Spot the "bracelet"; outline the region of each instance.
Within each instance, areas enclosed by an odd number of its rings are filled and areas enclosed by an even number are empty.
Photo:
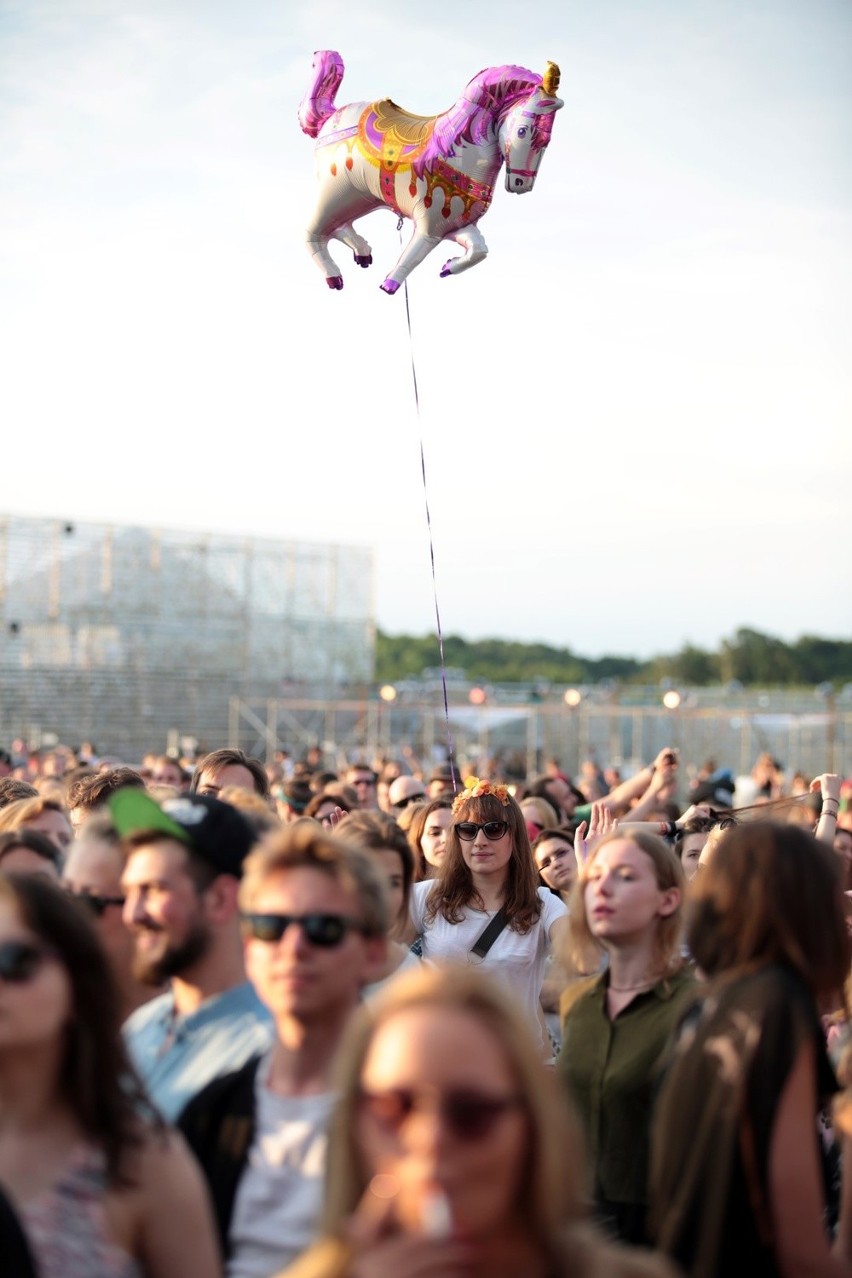
[[[833,815],[837,815],[839,811],[839,804],[837,800],[828,800],[823,802],[822,807],[822,811],[826,811],[827,807],[826,806],[828,802],[834,803],[838,803],[837,807],[834,811]],[[830,816],[832,814],[829,810]]]

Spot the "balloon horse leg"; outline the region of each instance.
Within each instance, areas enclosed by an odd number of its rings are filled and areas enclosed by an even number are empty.
[[[380,287],[388,294],[394,294],[408,276],[441,242],[444,237],[428,235],[416,222],[408,244],[400,256],[394,268]]]
[[[446,237],[459,245],[464,251],[463,256],[448,260],[443,266],[440,272],[442,278],[457,274],[474,266],[484,259],[488,253],[488,248],[482,234],[476,226],[470,226]]]
[[[338,225],[332,230],[328,231],[328,214],[323,202],[318,206],[315,215],[306,231],[306,243],[311,255],[325,275],[328,288],[339,290],[343,288],[343,279],[339,268],[328,250],[329,239],[336,239],[351,249],[356,263],[365,268],[373,263],[371,245],[351,226],[354,218],[362,215],[365,209],[359,206],[351,215],[350,220]]]

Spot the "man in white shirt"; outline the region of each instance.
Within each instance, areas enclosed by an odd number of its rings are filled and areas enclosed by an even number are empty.
[[[330,1069],[340,1038],[361,997],[361,988],[377,978],[385,961],[389,916],[385,887],[370,855],[317,827],[302,824],[270,837],[246,862],[240,897],[247,974],[274,1019],[276,1034],[271,1048],[237,1071],[213,1083],[190,1103],[179,1122],[208,1179],[230,1278],[265,1278],[287,1267],[313,1240],[321,1206],[327,1126],[334,1100],[330,1087]]]

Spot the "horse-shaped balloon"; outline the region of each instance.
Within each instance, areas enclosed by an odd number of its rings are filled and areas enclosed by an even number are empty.
[[[442,240],[451,240],[463,248],[463,255],[446,261],[440,276],[454,275],[475,265],[487,255],[487,246],[477,224],[489,207],[500,166],[506,161],[505,189],[518,195],[532,190],[541,160],[550,139],[555,112],[564,105],[556,95],[560,73],[555,63],[548,63],[543,77],[517,66],[484,69],[470,81],[455,104],[440,116],[413,116],[388,99],[335,108],[335,98],[343,77],[343,59],[334,51],[319,51],[314,55],[312,84],[298,108],[302,131],[315,138],[319,199],[306,234],[308,248],[333,290],[343,288],[342,274],[328,250],[329,239],[337,239],[353,250],[356,263],[364,268],[372,263],[371,246],[354,230],[353,221],[383,205],[413,222],[413,234],[381,288],[390,295]]]

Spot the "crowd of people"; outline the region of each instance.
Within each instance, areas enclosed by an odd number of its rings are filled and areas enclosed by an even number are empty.
[[[0,1273],[11,1278],[565,1278],[569,1275],[814,1276],[852,1274],[852,783],[831,772],[807,778],[762,755],[745,779],[709,760],[688,770],[672,746],[628,777],[589,761],[569,777],[554,759],[524,781],[501,779],[498,763],[420,768],[411,757],[330,765],[319,749],[266,762],[229,747],[195,758],[99,759],[93,745],[33,751],[19,740],[0,752]]]

